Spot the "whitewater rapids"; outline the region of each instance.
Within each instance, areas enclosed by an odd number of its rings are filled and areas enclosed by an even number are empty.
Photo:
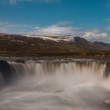
[[[0,91],[0,110],[110,110],[110,80],[109,76],[107,72],[108,68],[106,63],[90,62],[83,63],[81,62],[50,62],[35,62],[31,61],[31,62],[20,63],[12,62],[8,62],[9,65],[13,67],[17,76],[18,82],[13,82],[13,84],[8,86],[3,87]],[[5,84],[5,81],[3,79],[2,74],[0,77],[2,84]]]

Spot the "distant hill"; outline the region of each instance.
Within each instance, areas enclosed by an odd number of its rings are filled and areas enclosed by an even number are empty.
[[[110,44],[105,43],[96,41],[95,42],[91,42],[85,39],[78,36],[74,37],[70,36],[28,36],[14,35],[4,34],[0,34],[0,56],[43,56],[47,55],[49,56],[53,55],[57,56],[61,55],[59,56],[65,55],[63,56],[71,55],[73,56],[78,55],[85,56],[90,55],[94,55],[109,56],[110,54]]]

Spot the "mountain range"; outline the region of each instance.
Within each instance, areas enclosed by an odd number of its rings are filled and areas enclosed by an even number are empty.
[[[69,56],[67,55],[75,56],[79,55],[84,56],[90,56],[94,55],[95,56],[110,56],[110,44],[109,44],[102,42],[96,41],[92,42],[78,36],[74,37],[70,36],[71,35],[65,36],[44,36],[28,35],[22,36],[24,35],[20,35],[2,34],[1,32],[0,37],[0,56],[63,56]]]

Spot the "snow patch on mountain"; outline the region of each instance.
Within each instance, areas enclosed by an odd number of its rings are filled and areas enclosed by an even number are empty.
[[[44,40],[50,40],[58,42],[61,41],[69,42],[72,41],[73,42],[74,41],[74,37],[72,36],[47,36],[33,35],[26,35],[26,37],[33,37],[40,38]]]

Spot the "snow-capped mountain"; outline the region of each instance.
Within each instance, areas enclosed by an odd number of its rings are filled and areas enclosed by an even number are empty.
[[[75,37],[69,35],[67,36],[40,36],[30,35],[32,36],[26,35],[25,36],[19,35],[14,35],[4,34],[0,34],[0,55],[6,55],[10,56],[14,55],[18,56],[17,55],[31,56],[32,54],[33,56],[40,55],[73,55],[91,53],[91,52],[96,54],[100,54],[101,51],[102,55],[106,50],[106,52],[110,52],[110,44],[107,44],[102,42],[94,41],[96,42],[91,42],[83,38],[77,36]]]
[[[68,41],[66,42],[74,41],[74,37],[72,36],[58,36],[52,35],[54,36],[49,36],[43,35],[45,36],[39,35],[26,35],[24,36],[29,37],[42,38],[44,40],[52,40],[57,42],[62,41]]]

